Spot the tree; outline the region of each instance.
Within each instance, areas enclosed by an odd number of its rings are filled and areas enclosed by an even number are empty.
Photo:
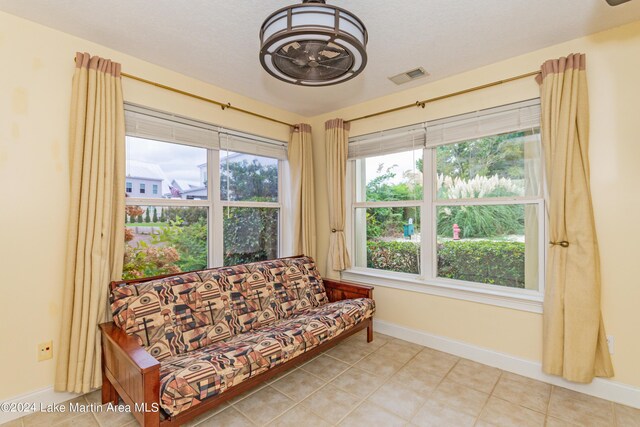
[[[278,167],[274,164],[265,165],[255,159],[250,162],[246,160],[235,162],[229,162],[221,170],[221,194],[222,200],[263,201],[277,201],[278,197]]]
[[[157,223],[158,221],[157,209],[154,206],[153,210],[153,214],[152,221],[153,223]]]
[[[455,144],[442,145],[436,149],[437,157],[438,173],[446,176],[470,179],[476,176],[491,176],[508,177],[514,179],[524,179],[524,144],[521,138],[525,136],[527,132],[517,132],[515,133],[492,136],[463,142]]]
[[[138,215],[136,219],[136,223],[143,223],[143,219],[142,215]]]
[[[145,223],[150,223],[151,221],[150,213],[150,209],[146,209],[144,220]]]

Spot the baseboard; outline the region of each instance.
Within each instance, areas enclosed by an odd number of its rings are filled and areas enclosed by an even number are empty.
[[[435,335],[382,320],[374,320],[374,328],[377,332],[455,355],[520,375],[562,387],[640,409],[640,388],[609,380],[597,378],[590,384],[580,384],[570,382],[558,377],[548,375],[542,372],[541,363],[516,357],[508,354],[498,352],[466,343]]]
[[[65,392],[55,392],[52,385],[45,388],[18,396],[5,400],[0,400],[0,403],[5,407],[9,403],[9,408],[12,406],[21,406],[18,404],[35,404],[36,409],[39,410],[40,406],[52,405],[59,404],[82,395],[80,394]],[[27,415],[27,412],[11,412],[5,411],[3,407],[0,411],[0,424],[2,424]]]

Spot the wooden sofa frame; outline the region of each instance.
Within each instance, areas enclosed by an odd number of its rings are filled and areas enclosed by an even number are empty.
[[[102,396],[102,403],[118,404],[120,397],[130,408],[131,412],[142,427],[178,426],[187,422],[221,404],[272,378],[282,372],[307,361],[330,348],[346,338],[366,328],[368,342],[373,341],[373,320],[370,318],[346,332],[284,363],[246,380],[219,395],[206,399],[199,404],[174,416],[165,415],[160,408],[159,385],[160,362],[150,355],[138,342],[136,338],[131,336],[111,322],[101,324],[102,338],[102,373],[103,377]],[[323,279],[329,302],[358,298],[373,298],[373,287],[336,280]],[[156,277],[115,282],[110,283],[111,289],[124,284],[137,283],[173,275],[164,275]]]

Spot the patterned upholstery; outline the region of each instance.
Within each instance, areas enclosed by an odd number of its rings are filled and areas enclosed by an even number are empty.
[[[139,342],[158,360],[192,351],[291,316],[309,307],[317,307],[328,302],[323,283],[312,259],[307,257],[260,262],[231,267],[218,268],[135,284],[121,286],[111,291],[111,307],[115,323],[129,334],[137,336]]]
[[[311,257],[301,257],[275,260],[187,273],[141,283],[121,285],[111,291],[111,307],[115,324],[137,339],[161,364],[161,405],[167,413],[175,415],[207,398],[218,394],[250,377],[289,360],[341,333],[373,315],[375,308],[373,301],[368,299],[346,300],[329,304],[322,280]]]
[[[239,335],[225,342],[221,342],[184,355],[168,358],[161,362],[160,383],[161,406],[168,414],[175,415],[199,403],[206,398],[217,395],[247,379],[285,362],[319,345],[351,328],[363,320],[372,316],[375,309],[373,301],[369,299],[354,299],[329,303],[323,306],[310,308],[300,314],[290,318],[277,321],[271,325]]]

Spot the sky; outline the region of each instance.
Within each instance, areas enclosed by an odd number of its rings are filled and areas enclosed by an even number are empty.
[[[200,182],[200,173],[198,165],[206,163],[207,157],[207,149],[175,144],[161,142],[133,137],[126,137],[126,160],[135,160],[159,165],[170,183],[172,179]]]
[[[207,149],[184,145],[169,143],[127,136],[126,139],[126,161],[134,160],[159,165],[163,171],[168,181],[167,186],[174,179],[178,180],[191,181],[195,183],[200,183],[200,171],[198,166],[207,162]],[[221,152],[221,160],[225,158],[227,151]],[[261,162],[264,164],[278,162],[276,160]],[[258,156],[246,155],[243,159],[251,158]],[[229,151],[229,155],[236,154]]]
[[[412,152],[404,152],[389,154],[382,156],[366,158],[366,177],[367,183],[373,179],[385,173],[390,166],[397,165],[393,170],[396,174],[395,178],[389,181],[394,184],[395,184],[405,181],[403,177],[404,172],[408,171],[415,172],[419,172],[416,168],[416,161],[422,158],[423,150],[419,149]],[[383,167],[381,171],[377,171],[381,163]]]

